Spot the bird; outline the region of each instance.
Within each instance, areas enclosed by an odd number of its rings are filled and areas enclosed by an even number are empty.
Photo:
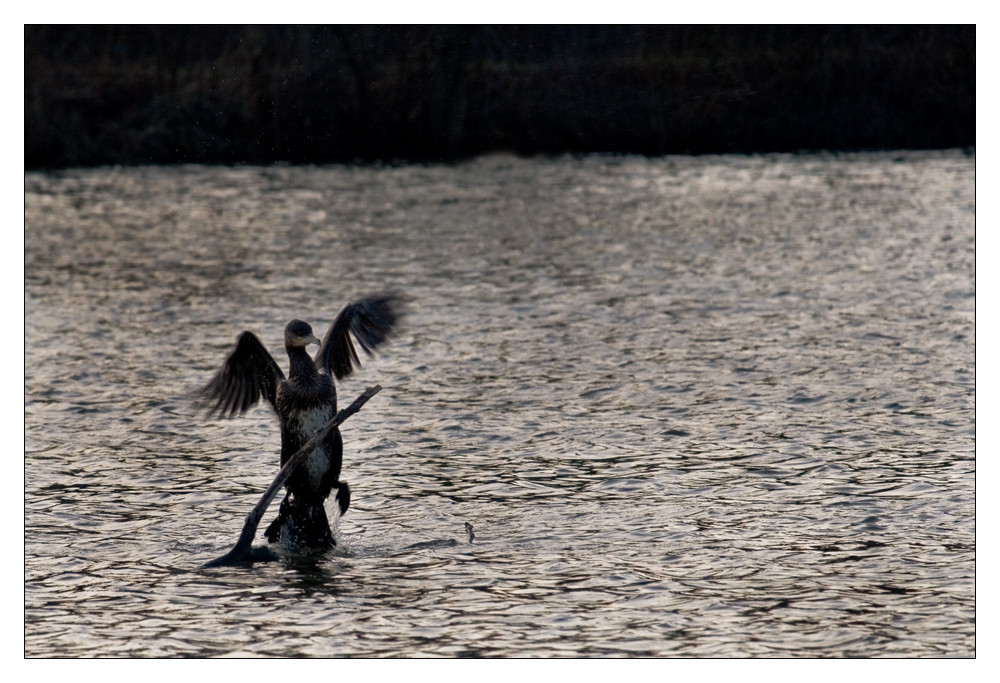
[[[315,336],[309,323],[296,319],[289,322],[284,331],[284,346],[290,361],[287,379],[278,364],[255,334],[247,330],[238,335],[235,347],[217,372],[202,390],[202,398],[212,416],[231,417],[244,414],[264,397],[277,414],[281,429],[281,461],[282,465],[338,412],[334,379],[344,379],[361,365],[352,337],[369,357],[390,335],[400,320],[400,300],[396,294],[380,294],[349,303],[335,318],[322,342]],[[336,545],[323,504],[334,489],[341,516],[346,513],[350,504],[350,487],[341,478],[343,444],[339,429],[333,429],[307,459],[289,477],[277,517],[263,533],[269,542],[282,544],[301,552],[322,552]],[[311,359],[306,350],[309,345],[319,345],[319,351]]]

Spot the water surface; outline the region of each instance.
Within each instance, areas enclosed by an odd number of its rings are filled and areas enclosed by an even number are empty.
[[[974,158],[957,152],[756,157],[525,159],[497,156],[444,167],[113,168],[25,174],[25,655],[32,656],[970,656],[975,654]],[[246,514],[278,471],[277,420],[262,406],[235,420],[210,421],[192,401],[244,329],[254,330],[286,368],[281,330],[294,317],[324,329],[352,296],[395,289],[409,298],[405,325],[386,350],[338,388],[343,405],[375,382],[385,389],[344,426],[344,477],[355,494],[332,556],[199,572],[199,565],[232,547]],[[465,541],[464,522],[475,525],[476,543]]]

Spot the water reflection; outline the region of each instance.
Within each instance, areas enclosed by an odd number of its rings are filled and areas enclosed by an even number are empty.
[[[968,655],[974,653],[974,159],[945,152],[896,155],[700,158],[480,159],[457,167],[347,168],[141,168],[26,174],[25,607],[27,655],[609,656]],[[377,381],[385,390],[345,425],[344,473],[355,494],[334,556],[199,573],[196,567],[232,546],[247,512],[276,473],[280,440],[275,419],[262,408],[234,421],[206,421],[190,400],[244,328],[275,349],[288,319],[328,320],[351,296],[388,288],[410,296],[408,326],[387,351],[338,388],[343,402]],[[475,525],[476,543],[468,545],[465,522]]]

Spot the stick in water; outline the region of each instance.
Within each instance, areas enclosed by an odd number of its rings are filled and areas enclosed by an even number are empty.
[[[330,432],[348,418],[360,410],[367,401],[381,390],[381,386],[377,385],[367,388],[353,403],[328,421],[313,437],[288,460],[264,494],[246,518],[242,532],[234,548],[225,555],[206,563],[202,568],[229,566],[255,559],[252,547],[252,543],[261,519],[275,496],[298,465],[305,460]]]

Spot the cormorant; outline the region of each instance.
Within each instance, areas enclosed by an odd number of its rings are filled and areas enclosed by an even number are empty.
[[[333,322],[322,343],[314,336],[311,326],[300,320],[293,320],[285,327],[284,340],[290,363],[287,380],[269,352],[252,332],[245,331],[238,336],[236,346],[221,368],[202,391],[206,399],[214,402],[209,414],[229,415],[243,414],[264,396],[279,416],[282,437],[281,460],[282,465],[338,412],[333,377],[341,379],[351,374],[360,361],[351,338],[351,333],[368,356],[386,340],[398,318],[398,299],[391,294],[366,299],[347,305]],[[265,535],[271,543],[281,541],[298,550],[321,551],[334,546],[335,542],[323,504],[333,489],[337,489],[337,501],[343,515],[351,503],[348,484],[339,480],[342,463],[342,439],[339,429],[334,429],[289,478],[277,518],[266,528]],[[314,359],[309,357],[305,348],[313,343],[321,346]]]

